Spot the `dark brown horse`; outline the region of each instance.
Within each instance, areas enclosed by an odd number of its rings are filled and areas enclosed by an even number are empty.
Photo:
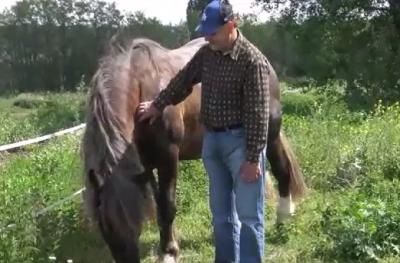
[[[168,50],[150,39],[135,39],[125,48],[111,44],[109,53],[100,60],[97,71],[93,77],[91,91],[88,101],[86,128],[82,141],[83,173],[85,180],[84,205],[89,217],[97,223],[104,239],[117,263],[140,263],[139,248],[139,240],[143,223],[152,215],[154,200],[157,208],[157,221],[160,231],[159,257],[157,262],[175,262],[179,252],[178,244],[175,238],[173,225],[176,212],[176,187],[178,175],[178,161],[201,159],[202,137],[203,128],[199,121],[200,99],[201,85],[194,86],[192,94],[183,102],[178,105],[167,107],[161,117],[151,122],[138,123],[136,114],[139,102],[152,100],[190,59],[200,47],[207,43],[202,39],[196,39],[178,49]],[[281,131],[280,95],[278,82],[275,72],[271,70],[271,112],[269,128],[267,157],[269,161],[273,175],[277,179],[280,197],[277,213],[279,223],[293,212],[292,198],[299,198],[303,196],[306,188],[298,164],[287,140]],[[158,176],[158,183],[152,170],[157,168]]]

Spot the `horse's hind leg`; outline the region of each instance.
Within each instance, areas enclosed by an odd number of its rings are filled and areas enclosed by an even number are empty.
[[[158,179],[159,187],[156,199],[158,210],[158,224],[160,231],[160,238],[159,257],[156,262],[163,263],[175,263],[179,255],[179,247],[175,238],[174,225],[173,225],[176,213],[176,187],[178,172],[178,147],[174,145],[165,150],[167,151],[159,152],[157,168],[158,172]]]
[[[306,191],[306,187],[299,166],[290,146],[282,132],[277,135],[268,137],[267,155],[271,168],[272,173],[278,182],[279,200],[277,211],[277,224],[282,223],[292,215],[295,211],[295,206],[293,201],[304,196]]]

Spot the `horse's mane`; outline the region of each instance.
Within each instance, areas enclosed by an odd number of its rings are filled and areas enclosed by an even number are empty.
[[[98,67],[91,81],[91,87],[87,101],[86,122],[86,127],[82,142],[83,156],[85,160],[85,176],[90,168],[103,177],[110,175],[113,166],[124,152],[129,138],[125,138],[123,131],[123,121],[120,117],[119,109],[112,104],[116,102],[124,103],[126,99],[124,97],[129,87],[129,50],[123,48],[119,45],[117,49],[110,49],[109,53],[99,60]]]
[[[107,53],[99,60],[98,67],[91,81],[91,87],[87,101],[86,122],[86,128],[81,142],[82,156],[84,160],[83,171],[86,188],[90,187],[87,176],[92,169],[102,180],[110,176],[115,166],[123,156],[127,159],[129,171],[125,170],[117,171],[122,177],[126,174],[136,174],[143,168],[136,153],[125,156],[129,147],[135,147],[132,143],[132,135],[127,136],[125,131],[126,127],[125,120],[128,100],[133,98],[128,95],[132,88],[132,81],[135,80],[140,83],[137,87],[140,101],[149,96],[154,97],[160,90],[151,86],[159,86],[164,78],[166,83],[179,69],[185,65],[193,55],[205,42],[201,38],[191,41],[178,49],[172,50],[166,48],[154,41],[146,38],[133,39],[128,45],[119,45],[114,36],[109,43]],[[132,116],[136,113],[132,112]]]

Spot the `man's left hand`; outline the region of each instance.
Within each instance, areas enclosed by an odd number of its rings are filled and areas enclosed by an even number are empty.
[[[251,182],[256,180],[260,175],[260,164],[258,163],[251,163],[247,161],[244,161],[241,168],[241,172],[243,179],[247,182]]]

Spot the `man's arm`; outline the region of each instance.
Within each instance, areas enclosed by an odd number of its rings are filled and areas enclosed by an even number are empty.
[[[153,104],[158,110],[163,111],[164,108],[169,105],[175,105],[181,102],[190,95],[193,89],[193,85],[197,84],[201,82],[202,72],[203,66],[204,54],[206,50],[206,46],[202,46],[196,53],[192,58],[178,73],[175,77],[173,77],[165,89],[161,91],[157,97],[153,102]]]
[[[260,154],[267,143],[267,139],[269,119],[269,102],[270,98],[269,85],[269,68],[266,62],[257,60],[251,61],[247,69],[246,80],[244,86],[244,97],[243,112],[244,126],[246,135],[247,161],[251,163],[258,163]]]

